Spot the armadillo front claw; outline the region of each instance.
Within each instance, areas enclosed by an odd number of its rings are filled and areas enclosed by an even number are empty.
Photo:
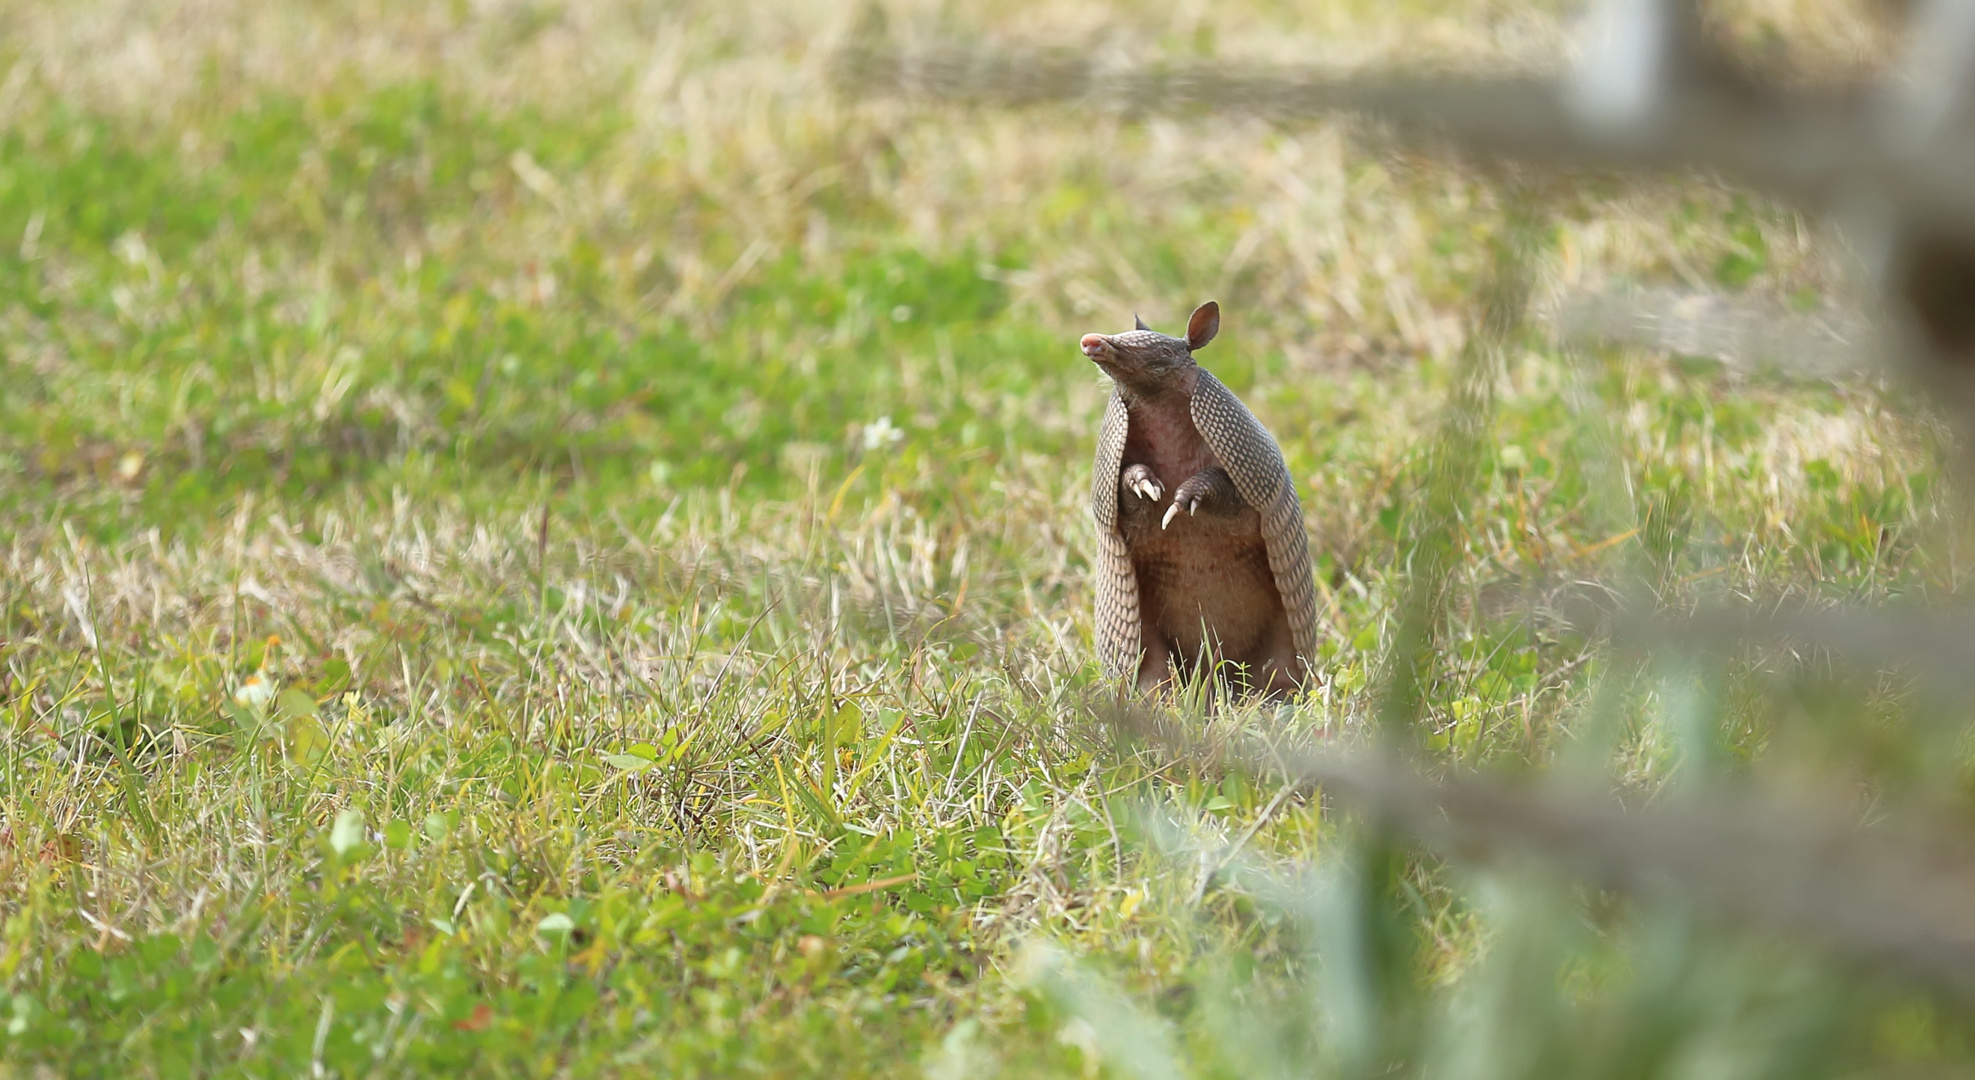
[[[1142,498],[1155,501],[1163,497],[1165,489],[1155,474],[1143,464],[1136,464],[1125,469],[1122,479],[1127,489]]]
[[[1190,489],[1189,485],[1182,485],[1162,519],[1161,528],[1165,529],[1183,509],[1190,517],[1196,516],[1203,499],[1200,493]]]

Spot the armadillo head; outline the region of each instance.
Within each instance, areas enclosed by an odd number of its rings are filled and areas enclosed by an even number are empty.
[[[1135,329],[1114,335],[1090,333],[1081,338],[1082,352],[1116,382],[1136,395],[1153,395],[1180,384],[1193,365],[1192,352],[1206,345],[1218,332],[1219,314],[1217,302],[1209,301],[1195,310],[1189,321],[1187,337],[1179,338],[1156,332],[1138,322]]]

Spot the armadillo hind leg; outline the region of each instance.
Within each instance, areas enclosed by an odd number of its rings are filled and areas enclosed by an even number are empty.
[[[1277,701],[1295,696],[1302,688],[1302,680],[1296,673],[1301,666],[1285,669],[1271,665],[1267,670],[1267,678],[1261,689],[1264,696]]]
[[[1307,669],[1295,650],[1294,636],[1288,624],[1286,620],[1278,625],[1271,637],[1268,652],[1257,681],[1262,693],[1271,698],[1283,698],[1293,696],[1301,687],[1306,677]]]
[[[1170,681],[1172,676],[1172,659],[1170,651],[1162,636],[1154,628],[1146,627],[1142,633],[1143,648],[1136,677],[1136,685],[1139,692],[1144,693],[1156,692]]]

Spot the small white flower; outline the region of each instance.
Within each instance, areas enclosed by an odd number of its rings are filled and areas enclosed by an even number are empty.
[[[277,688],[274,682],[261,673],[257,672],[248,677],[234,693],[234,701],[243,707],[252,708],[264,707],[275,696]]]
[[[904,431],[894,426],[889,415],[879,416],[876,421],[864,425],[862,431],[862,443],[864,450],[871,451],[890,447],[902,441],[905,435]]]
[[[116,242],[116,251],[126,264],[133,266],[142,265],[149,257],[149,249],[141,233],[132,231],[124,233]]]

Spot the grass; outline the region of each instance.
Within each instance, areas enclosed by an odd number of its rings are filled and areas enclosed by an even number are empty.
[[[1774,648],[1651,666],[1529,611],[1583,582],[1641,579],[1659,604],[1951,598],[1964,573],[1942,434],[1920,406],[1883,387],[1746,380],[1700,363],[1562,353],[1533,327],[1464,362],[1506,197],[1486,175],[1378,149],[1349,130],[949,110],[840,100],[823,78],[838,12],[771,5],[9,4],[0,15],[0,881],[0,1075],[1040,1074],[1247,1075],[1274,1070],[1670,1075],[1721,1069],[1824,1076],[1966,1063],[1959,1013],[1791,944],[1505,872],[1475,874],[1387,844],[1317,798],[1216,762],[1123,747],[1091,715],[1101,693],[1089,644],[1087,461],[1105,389],[1068,343],[1140,313],[1162,327],[1211,294],[1229,317],[1207,361],[1276,431],[1303,490],[1326,604],[1325,684],[1286,716],[1218,716],[1209,731],[1368,732],[1424,566],[1440,599],[1418,645],[1418,735],[1431,761],[1543,775],[1586,745],[1627,798],[1660,799],[1697,774],[1777,787],[1839,776],[1862,814],[1896,804],[1969,812],[1958,710],[1915,711],[1906,680]],[[1794,214],[1702,182],[1542,181],[1534,289],[1629,278],[1843,302],[1846,265]],[[1560,38],[1551,11],[1513,8],[1157,9],[1118,32],[1098,5],[894,15],[930,33],[996,27],[1127,50],[1541,64]],[[1310,914],[1254,883],[1249,863],[1310,885]]]

